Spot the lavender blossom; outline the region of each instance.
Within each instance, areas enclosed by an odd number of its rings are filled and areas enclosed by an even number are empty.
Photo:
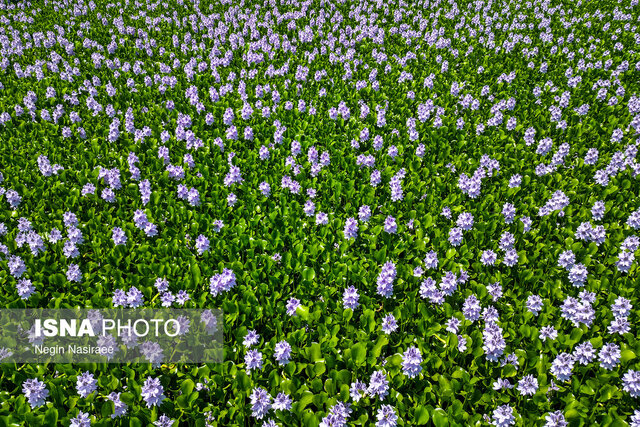
[[[403,369],[403,373],[410,378],[414,378],[422,371],[422,367],[420,365],[422,361],[422,357],[419,350],[415,346],[411,346],[404,352],[403,357],[402,365]]]
[[[166,397],[163,393],[164,389],[158,378],[147,377],[141,389],[141,395],[147,406],[149,408],[153,406],[158,406]]]
[[[92,393],[97,389],[97,382],[95,379],[93,374],[89,372],[85,372],[78,376],[76,384],[76,388],[80,396],[84,398],[88,397]]]
[[[49,391],[46,387],[45,383],[34,378],[25,380],[22,385],[22,391],[27,399],[32,409],[41,406],[45,403],[45,399],[49,396]]]

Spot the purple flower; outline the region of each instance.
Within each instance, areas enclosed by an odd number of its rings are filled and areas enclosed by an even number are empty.
[[[297,315],[296,310],[300,305],[300,301],[298,299],[294,298],[290,298],[287,302],[286,307],[286,311],[289,316],[295,316]]]
[[[467,342],[466,338],[462,335],[457,335],[458,343],[458,347],[457,347],[459,352],[465,352],[467,349]]]
[[[49,391],[46,387],[45,383],[34,378],[25,380],[22,385],[22,391],[29,403],[32,409],[41,406],[45,403],[45,399],[49,396]]]
[[[127,305],[127,297],[126,293],[122,290],[120,289],[116,289],[113,296],[112,301],[114,307],[120,307],[118,306],[126,307]]]
[[[239,167],[232,165],[230,165],[230,167],[229,171],[225,177],[224,180],[224,185],[228,187],[234,184],[240,183],[244,181],[243,180]]]
[[[143,180],[138,184],[142,202],[144,206],[145,205],[150,201],[151,192],[151,188],[149,180]]]
[[[353,400],[354,402],[358,402],[367,392],[367,385],[363,382],[356,380],[355,382],[351,383],[350,388],[350,396]]]
[[[623,297],[617,297],[613,304],[612,303],[611,309],[615,317],[626,317],[630,314],[633,307],[630,301]]]
[[[575,254],[570,250],[566,250],[560,254],[558,261],[558,265],[563,268],[570,270],[574,266],[576,259]]]
[[[270,193],[271,189],[270,185],[266,182],[263,182],[259,185],[259,189],[263,196],[268,197]]]
[[[628,236],[623,242],[620,248],[622,251],[626,251],[635,252],[640,246],[640,239],[636,236]]]
[[[291,347],[288,342],[283,340],[279,342],[275,345],[275,353],[274,351],[275,358],[278,362],[280,366],[284,366],[289,363],[289,361],[291,354]]]
[[[201,233],[196,239],[195,243],[195,247],[199,255],[201,255],[209,250],[210,246],[210,240],[203,235]]]
[[[630,331],[630,325],[627,317],[615,317],[608,327],[608,334],[618,334],[622,335]]]
[[[154,285],[158,291],[159,292],[164,292],[168,290],[169,285],[169,281],[165,278],[157,278],[154,283]]]
[[[505,427],[510,426],[515,424],[515,419],[514,412],[513,408],[508,405],[503,405],[496,408],[493,412],[491,421],[494,426],[499,427]]]
[[[459,227],[453,227],[449,232],[449,234],[448,239],[451,245],[455,247],[459,246],[462,241],[463,237],[462,229]]]
[[[27,279],[21,279],[17,281],[16,286],[17,292],[21,299],[28,299],[32,294],[35,290],[35,288],[32,284],[31,280]]]
[[[70,422],[70,427],[90,427],[91,424],[89,414],[88,414],[84,412],[80,411],[77,416],[77,417],[71,419]]]
[[[149,408],[153,406],[157,406],[167,397],[163,394],[164,390],[159,378],[147,377],[141,389],[141,395],[147,406]]]
[[[565,427],[568,425],[562,412],[562,411],[558,410],[553,412],[548,413],[545,418],[546,422],[544,427]]]
[[[165,414],[162,414],[154,424],[154,426],[159,427],[172,427],[175,421]]]
[[[169,292],[165,292],[160,294],[161,305],[164,307],[170,307],[173,303],[175,300],[175,295],[172,294],[174,293]]]
[[[621,353],[619,345],[614,343],[608,343],[603,346],[600,350],[598,356],[600,363],[601,367],[607,370],[611,370],[617,366],[620,362]]]
[[[552,326],[545,326],[540,329],[539,336],[539,338],[543,341],[550,340],[554,340],[557,338],[558,334],[557,330]]]
[[[326,417],[324,417],[318,427],[347,427],[347,420],[352,411],[349,404],[346,404],[342,402],[338,402],[330,408],[328,413]]]
[[[616,266],[618,270],[622,273],[628,273],[630,270],[632,265],[635,260],[635,254],[632,252],[623,250],[619,253],[618,258],[616,262]]]
[[[226,292],[232,289],[236,284],[236,278],[235,274],[232,270],[224,268],[222,273],[216,274],[210,278],[210,290],[211,294],[215,297],[222,292]]]
[[[261,419],[268,413],[272,406],[272,399],[266,390],[260,387],[255,387],[250,396],[251,404],[252,416],[256,418]]]
[[[472,322],[476,321],[480,318],[481,310],[480,302],[475,295],[469,295],[465,300],[463,304],[463,314],[466,319]]]
[[[307,200],[307,201],[304,205],[304,206],[303,210],[306,216],[313,216],[314,212],[315,214],[316,206],[312,200]]]
[[[292,406],[292,401],[291,397],[290,397],[284,393],[280,392],[282,393],[278,393],[278,394],[274,400],[273,407],[274,410],[290,411]]]
[[[370,179],[370,184],[372,187],[376,187],[381,181],[381,173],[380,171],[376,169],[371,172]]]
[[[513,385],[512,385],[508,379],[499,378],[493,383],[492,388],[497,391],[498,391],[502,389],[511,389],[515,386]]]
[[[466,231],[470,230],[473,226],[474,222],[474,218],[472,214],[467,212],[463,212],[465,213],[460,214],[456,222],[457,226],[461,228],[462,230]]]
[[[62,249],[63,254],[68,258],[76,258],[80,253],[77,248],[75,243],[74,243],[70,240],[66,240],[68,241],[64,242],[64,246]]]
[[[377,293],[382,296],[387,298],[393,295],[393,283],[396,277],[397,273],[395,263],[389,261],[384,264],[380,273],[377,278]]]
[[[532,375],[526,375],[519,381],[518,386],[518,391],[524,396],[531,396],[535,394],[538,389],[538,380]]]
[[[214,232],[220,232],[221,230],[224,226],[224,224],[222,220],[215,220],[212,225]]]
[[[627,225],[628,225],[634,229],[640,229],[640,208],[635,211],[631,213],[629,217],[628,216]],[[8,196],[8,191],[7,193],[7,198]]]
[[[263,366],[262,355],[263,354],[256,350],[249,350],[245,356],[245,363],[247,371],[256,370],[254,369],[261,370]]]
[[[502,233],[499,244],[500,249],[504,251],[508,251],[509,249],[513,249],[515,242],[515,238],[509,231]]]
[[[84,185],[81,192],[81,195],[84,197],[91,194],[95,194],[96,189],[95,185],[91,184],[92,183],[88,183]]]
[[[7,201],[13,209],[17,208],[19,205],[22,199],[21,197],[15,190],[11,189],[11,190],[6,191],[5,196],[7,200]]]
[[[77,377],[76,388],[80,396],[84,398],[88,397],[92,393],[97,389],[97,382],[95,379],[93,374],[89,372],[85,372]]]
[[[631,395],[631,397],[640,397],[640,371],[629,369],[624,375],[622,379],[623,383],[623,390]]]
[[[260,337],[255,330],[249,330],[243,341],[243,345],[247,348],[257,344],[259,341]]]
[[[74,264],[70,264],[66,273],[67,280],[71,282],[80,282],[82,278],[82,273],[80,270],[78,265]]]
[[[554,360],[550,370],[551,374],[555,376],[559,381],[566,381],[570,379],[575,361],[575,358],[571,354],[565,353],[560,353]]]
[[[584,286],[588,273],[586,267],[582,264],[578,263],[573,265],[569,271],[569,280],[574,287],[580,287]]]
[[[398,327],[397,322],[393,314],[389,314],[383,318],[382,323],[382,329],[384,333],[388,335],[397,330]]]
[[[364,222],[368,221],[371,215],[371,208],[367,205],[362,205],[359,210],[358,216],[359,216],[360,221]]]
[[[402,200],[403,198],[402,182],[401,182],[406,173],[405,169],[401,169],[391,178],[390,183],[391,199],[393,202]]]
[[[384,224],[384,231],[391,234],[396,233],[397,229],[397,224],[395,218],[390,215],[386,217]]]
[[[518,252],[514,249],[509,249],[505,254],[504,261],[503,259],[504,264],[508,266],[508,267],[512,267],[516,265],[518,263],[519,257]]]
[[[497,322],[499,319],[499,314],[497,310],[494,306],[489,306],[484,309],[482,313],[482,317],[485,322]]]
[[[596,352],[592,344],[588,341],[587,341],[575,347],[573,357],[582,365],[586,365],[590,363],[596,356]]]
[[[322,212],[319,211],[316,215],[316,223],[319,225],[326,225],[328,222],[328,216],[326,213]]]
[[[384,399],[387,396],[389,388],[389,384],[385,374],[382,370],[377,370],[371,376],[369,385],[367,389],[367,393],[372,397],[377,395],[382,402]]]
[[[482,253],[480,261],[484,265],[494,265],[497,259],[497,256],[495,252],[491,250],[486,250]]]
[[[125,233],[121,228],[117,227],[113,227],[112,232],[112,239],[115,245],[125,245],[127,241],[127,237]]]
[[[592,216],[595,221],[600,220],[604,217],[605,209],[605,205],[603,201],[596,201],[593,206],[591,210]]]
[[[515,217],[516,211],[515,206],[512,204],[508,202],[504,204],[502,212],[503,215],[505,220],[505,223],[508,224],[512,223]]]
[[[432,278],[428,277],[422,281],[420,288],[419,293],[421,297],[429,300],[433,304],[441,305],[444,301],[444,294],[436,285],[435,281]]]
[[[133,286],[129,289],[126,295],[126,302],[128,306],[132,308],[136,308],[144,304],[144,297],[141,291],[137,287]]]
[[[175,299],[177,304],[182,305],[184,305],[190,298],[189,294],[184,290],[180,290],[177,294]]]
[[[382,405],[378,411],[376,416],[378,421],[376,423],[376,427],[393,427],[397,426],[398,417],[395,410],[393,406],[389,405]]]
[[[414,378],[420,373],[422,369],[421,365],[422,357],[419,349],[414,346],[411,346],[404,352],[403,357],[402,365],[403,369],[403,373],[410,378]]]
[[[358,230],[358,224],[356,219],[351,217],[346,220],[343,232],[346,239],[355,239],[357,238]]]
[[[485,357],[490,361],[495,362],[502,356],[506,347],[506,342],[502,334],[502,330],[498,325],[498,324],[492,321],[485,322],[485,327],[483,331],[483,349],[485,352]]]
[[[200,197],[199,193],[196,188],[192,188],[188,190],[187,197],[186,197],[189,204],[194,207],[200,205]]]
[[[343,294],[343,304],[345,309],[349,308],[350,309],[355,310],[359,305],[358,301],[359,297],[357,289],[353,286],[349,286],[351,287],[346,288]]]
[[[26,266],[23,260],[18,256],[13,255],[9,257],[7,262],[9,269],[10,274],[17,279],[23,275],[26,270]]]
[[[450,317],[446,324],[446,329],[448,332],[456,334],[459,330],[459,326],[461,322],[460,320],[454,317]]]
[[[425,268],[428,269],[437,269],[438,265],[438,260],[437,253],[432,250],[432,251],[428,252],[424,260]]]

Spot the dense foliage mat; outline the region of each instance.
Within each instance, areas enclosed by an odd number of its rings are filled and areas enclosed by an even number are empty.
[[[0,365],[0,425],[198,426],[488,425],[640,425],[639,267],[640,194],[638,152],[640,137],[640,10],[637,1],[304,1],[56,1],[0,2],[0,276],[2,307],[160,307],[221,308],[224,312],[224,363],[197,365],[130,364]]]

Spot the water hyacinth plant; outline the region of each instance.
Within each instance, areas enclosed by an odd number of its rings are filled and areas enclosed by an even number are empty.
[[[9,363],[12,349],[0,346],[0,419],[3,425],[142,426],[199,426],[494,425],[499,426],[640,425],[639,254],[640,244],[640,5],[638,1],[386,1],[210,0],[0,1],[0,283],[6,308],[217,308],[225,312],[222,324],[207,310],[200,318],[208,330],[223,330],[224,361],[218,364],[164,364],[157,346],[128,337],[100,342],[143,350],[151,363],[39,365]],[[41,342],[33,330],[23,332],[32,344]]]

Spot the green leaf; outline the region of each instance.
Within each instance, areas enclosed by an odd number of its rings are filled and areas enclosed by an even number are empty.
[[[196,287],[200,285],[202,280],[200,267],[198,265],[197,261],[194,259],[192,259],[190,265],[190,270],[192,283],[194,287]]]
[[[623,350],[621,353],[621,360],[624,364],[625,363],[636,358],[636,354],[632,350],[628,349],[627,350]]]
[[[426,425],[429,420],[429,411],[423,406],[418,406],[415,411],[414,416],[414,421],[415,425]]]
[[[132,393],[128,392],[123,392],[122,394],[121,392],[120,399],[121,401],[129,406],[132,406],[134,403],[134,396]]]
[[[299,400],[296,407],[296,412],[299,416],[306,407],[308,405],[312,402],[313,398],[313,393],[306,391]]]
[[[302,276],[304,280],[309,282],[313,280],[315,277],[315,273],[314,269],[310,268],[307,268],[303,271]]]
[[[442,408],[436,408],[432,415],[433,424],[434,423],[436,427],[445,427],[449,426],[449,422],[447,414]]]
[[[57,424],[58,418],[58,412],[56,408],[50,407],[52,408],[48,408],[44,415],[44,420],[46,425],[50,425],[52,426]]]
[[[309,361],[313,362],[323,359],[322,355],[321,348],[319,343],[312,343],[307,349],[307,356]]]
[[[189,380],[188,378],[183,380],[181,385],[180,387],[183,394],[184,395],[188,395],[193,391],[194,387],[194,383],[190,378]]]
[[[364,364],[366,357],[366,345],[362,343],[356,343],[352,348],[351,352],[352,358],[356,364],[356,365],[360,366]]]

